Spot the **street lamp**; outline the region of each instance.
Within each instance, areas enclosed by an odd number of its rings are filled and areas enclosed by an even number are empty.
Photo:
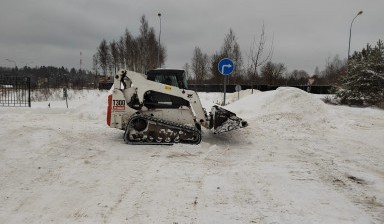
[[[351,38],[351,34],[352,26],[354,21],[357,17],[358,16],[362,14],[363,12],[364,11],[359,11],[358,13],[353,19],[350,26],[350,31],[349,40],[348,55],[348,61],[350,57],[350,48]]]
[[[159,11],[158,15],[160,23],[159,39],[158,56],[158,67],[161,67],[160,60],[160,56],[161,46],[160,42],[161,32],[161,14]]]

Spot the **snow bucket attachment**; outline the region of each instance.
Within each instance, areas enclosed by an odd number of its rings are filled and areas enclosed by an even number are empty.
[[[210,126],[213,127],[214,133],[214,134],[218,134],[224,132],[230,131],[248,126],[248,123],[244,120],[236,116],[236,114],[223,108],[216,105],[212,107],[211,112],[211,122]]]

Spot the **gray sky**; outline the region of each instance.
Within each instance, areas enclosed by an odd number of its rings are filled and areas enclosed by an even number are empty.
[[[219,50],[230,27],[234,31],[243,54],[244,64],[247,64],[247,54],[254,37],[258,38],[264,21],[268,43],[274,38],[274,48],[273,61],[285,63],[289,71],[301,68],[312,74],[317,65],[322,71],[328,58],[332,58],[337,54],[342,58],[347,58],[348,48],[349,28],[353,17],[361,10],[365,11],[353,23],[351,46],[351,52],[362,49],[368,43],[374,44],[380,39],[384,39],[384,0],[378,0],[236,0],[188,0],[142,0],[138,1],[126,0],[1,0],[0,15],[0,66],[14,66],[13,62],[4,59],[10,59],[20,67],[26,65],[32,66],[49,65],[79,68],[80,52],[82,52],[83,68],[91,69],[92,57],[103,37],[108,41],[120,39],[126,27],[134,36],[138,35],[141,15],[145,14],[150,25],[159,31],[159,20],[157,13],[162,12],[162,27],[161,42],[167,49],[166,67],[181,68],[186,62],[190,63],[194,47],[199,46],[203,52],[210,55]]]

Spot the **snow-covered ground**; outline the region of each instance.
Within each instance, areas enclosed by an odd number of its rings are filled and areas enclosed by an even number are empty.
[[[32,108],[0,108],[0,223],[228,223],[384,223],[384,111],[372,108],[356,108],[326,105],[317,97],[294,88],[280,88],[275,91],[257,92],[251,95],[246,91],[241,92],[241,98],[237,101],[237,93],[227,95],[229,104],[225,107],[248,121],[249,127],[215,136],[205,129],[202,143],[198,145],[138,146],[127,145],[122,141],[123,131],[108,128],[105,121],[107,93],[96,91],[70,92],[69,110],[62,99],[32,103]],[[221,101],[222,94],[199,93],[203,104],[208,106]]]

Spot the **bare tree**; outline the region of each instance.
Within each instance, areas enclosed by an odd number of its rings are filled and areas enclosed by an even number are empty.
[[[163,64],[166,56],[165,53],[165,49],[162,45],[160,47],[156,37],[155,32],[153,27],[149,27],[148,22],[143,14],[140,21],[141,24],[140,29],[140,35],[137,39],[138,46],[139,66],[135,69],[143,73],[147,70],[155,68],[158,66],[157,59],[158,61],[158,54],[160,50],[160,65]]]
[[[191,75],[190,72],[191,66],[187,63],[185,63],[183,67],[183,68],[185,72],[186,79],[189,80],[191,79]]]
[[[117,41],[112,41],[108,45],[104,39],[100,45],[97,53],[100,66],[106,75],[108,69],[109,70],[114,73],[117,69],[122,68],[143,73],[150,69],[156,68],[158,64],[158,53],[160,53],[160,64],[164,64],[166,57],[166,48],[158,43],[154,28],[148,26],[148,22],[144,14],[140,19],[140,33],[138,37],[134,38],[126,28],[124,35]]]
[[[109,48],[105,39],[103,39],[100,44],[98,48],[98,50],[97,55],[100,66],[103,71],[103,72],[104,77],[107,73],[108,67],[109,49]]]
[[[335,84],[339,83],[339,80],[342,74],[345,73],[347,65],[347,61],[345,59],[344,61],[340,59],[338,55],[335,55],[332,61],[330,58],[327,59],[326,64],[325,70],[322,73],[324,77],[329,84]]]
[[[99,67],[98,63],[98,59],[97,54],[94,54],[92,58],[92,69],[95,73],[96,75],[98,71],[98,65]]]
[[[111,71],[112,74],[116,73],[118,68],[119,56],[118,48],[117,44],[115,40],[114,40],[109,44],[110,54],[110,63],[111,63],[110,67],[112,68]]]
[[[239,44],[237,43],[237,39],[233,30],[230,27],[229,33],[225,35],[224,41],[222,46],[219,52],[217,52],[211,56],[210,71],[212,75],[212,77],[211,81],[214,83],[221,83],[223,79],[222,75],[219,73],[218,68],[218,64],[221,59],[225,58],[229,58],[233,60],[235,66],[234,70],[234,74],[229,77],[228,78],[233,80],[237,78],[242,75],[243,60]]]
[[[121,39],[117,42],[118,58],[118,64],[120,69],[123,68],[127,68],[126,64],[125,63],[125,55],[124,40],[124,36],[123,36],[119,38]]]
[[[290,78],[289,79],[288,84],[293,85],[305,85],[309,82],[308,81],[309,76],[307,72],[303,70],[299,70],[295,69],[289,74]]]
[[[155,33],[154,29],[151,27],[149,30],[148,34],[148,38],[146,44],[148,48],[148,52],[146,60],[146,69],[154,69],[162,64],[162,62],[160,62],[160,65],[158,63],[158,53],[160,49],[158,43]]]
[[[224,43],[222,47],[221,52],[222,56],[230,58],[234,61],[235,67],[234,73],[237,74],[239,74],[239,72],[242,66],[243,60],[242,62],[242,57],[240,47],[238,43],[237,42],[236,37],[232,29],[230,29],[228,34],[225,36]]]
[[[218,70],[218,65],[221,59],[225,57],[221,53],[217,53],[217,52],[211,56],[211,64],[210,71],[212,75],[212,79],[213,83],[222,83],[223,81],[223,75],[220,74]],[[236,65],[235,66],[236,68]]]
[[[97,88],[98,80],[98,67],[99,69],[98,60],[97,53],[95,53],[92,58],[92,70],[93,70],[95,74],[94,81],[94,87]]]
[[[282,63],[274,63],[270,61],[269,61],[263,65],[260,70],[261,76],[262,78],[265,82],[265,84],[270,85],[277,85],[279,82],[283,77],[283,75],[286,70],[286,68],[284,64]]]
[[[195,78],[197,82],[201,82],[202,80],[207,79],[209,75],[208,68],[209,62],[208,55],[203,53],[199,47],[195,47],[192,60],[192,70],[195,76]]]
[[[247,71],[252,87],[255,83],[253,82],[257,79],[258,73],[258,68],[266,63],[271,60],[273,53],[273,39],[270,47],[268,51],[266,53],[266,43],[265,26],[263,22],[260,37],[261,38],[257,41],[255,36],[251,45],[248,57],[248,66]]]
[[[148,22],[145,17],[145,15],[142,15],[140,22],[141,26],[140,27],[140,35],[137,40],[138,40],[138,44],[139,54],[138,53],[139,59],[139,64],[138,68],[137,68],[139,72],[144,73],[147,66],[147,60],[149,52],[149,48],[147,44],[148,43],[149,35],[149,27]]]
[[[225,35],[224,41],[219,53],[216,52],[216,53],[211,56],[211,60],[210,69],[211,72],[213,77],[211,81],[218,83],[218,82],[222,81],[223,76],[219,73],[218,68],[218,64],[221,59],[225,58],[229,58],[233,60],[235,66],[233,74],[229,77],[228,78],[233,80],[234,79],[238,76],[240,76],[242,72],[243,61],[239,44],[237,42],[236,37],[234,32],[230,27],[229,33]]]
[[[139,38],[135,39],[128,30],[128,29],[125,30],[124,39],[124,58],[127,69],[134,71],[139,71],[141,56],[140,58],[139,47]]]

